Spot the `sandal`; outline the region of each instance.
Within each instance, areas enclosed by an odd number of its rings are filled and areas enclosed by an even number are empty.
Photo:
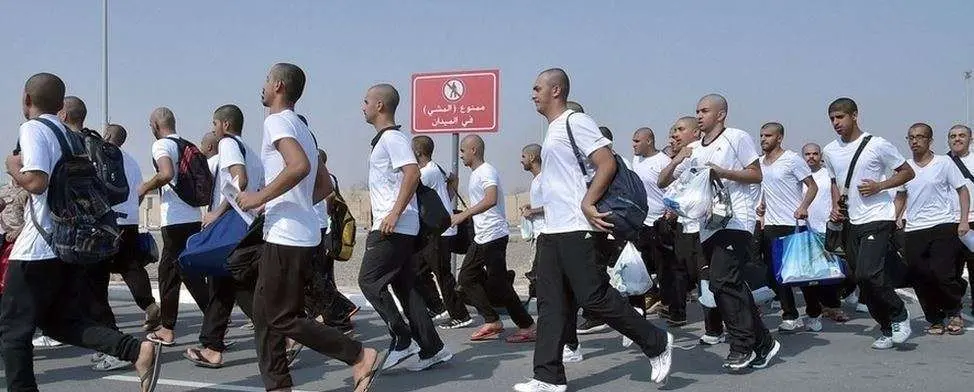
[[[953,316],[946,327],[946,332],[951,335],[955,336],[964,334],[965,330],[964,322],[962,318],[958,316]]]
[[[171,347],[175,345],[175,341],[170,341],[168,342],[159,337],[156,333],[157,332],[150,332],[146,337],[147,340],[160,345],[168,347]]]
[[[140,376],[140,388],[141,392],[154,392],[161,374],[161,363],[160,359],[162,348],[161,344],[156,343],[154,347],[154,355],[152,364],[147,372]]]
[[[507,337],[506,342],[515,344],[520,343],[524,343],[535,342],[537,338],[536,336],[536,332],[528,330],[529,331],[519,331],[514,334]]]
[[[498,338],[503,331],[503,327],[493,327],[485,325],[480,329],[473,334],[470,338],[471,341],[483,341],[494,340]]]
[[[194,348],[190,348],[185,351],[183,355],[186,359],[195,364],[196,366],[201,367],[213,369],[218,369],[224,367],[224,363],[217,363],[211,362],[204,357],[199,349]]]
[[[382,353],[377,354],[375,361],[371,366],[369,372],[361,378],[355,381],[353,389],[353,392],[368,392],[381,371],[382,365],[386,360],[390,352],[388,350],[381,354]],[[363,389],[359,389],[363,383],[365,383]]]
[[[943,324],[939,323],[935,323],[928,327],[926,330],[927,333],[933,335],[943,335],[945,332],[945,328]]]

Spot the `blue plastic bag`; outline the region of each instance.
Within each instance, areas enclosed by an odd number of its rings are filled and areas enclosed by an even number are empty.
[[[225,264],[230,254],[245,236],[248,230],[248,225],[236,211],[229,210],[200,232],[189,237],[185,250],[179,255],[179,265],[185,272],[200,273],[209,276],[221,277],[230,276]]]
[[[787,236],[776,238],[772,243],[772,259],[775,278],[778,283],[787,286],[807,286],[836,284],[842,282],[847,275],[844,260],[826,251],[824,236],[799,226],[795,233]]]

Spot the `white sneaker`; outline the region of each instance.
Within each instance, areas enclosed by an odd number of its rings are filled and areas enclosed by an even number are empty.
[[[892,337],[885,336],[881,336],[870,346],[874,349],[880,350],[884,350],[893,348],[893,341]]]
[[[563,348],[563,354],[562,363],[578,363],[583,361],[584,357],[581,351],[581,347],[579,343],[579,346],[573,351],[567,344]]]
[[[650,363],[652,367],[651,372],[651,379],[658,384],[665,384],[671,368],[672,360],[672,353],[674,337],[671,333],[667,333],[667,341],[665,350],[657,357],[650,358]]]
[[[100,352],[96,352],[94,353],[93,353],[90,359],[91,362],[94,363],[102,362],[105,358],[108,355]]]
[[[858,303],[856,306],[856,312],[863,313],[868,313],[869,311],[868,307],[864,304]]]
[[[808,331],[817,332],[822,331],[823,327],[821,320],[821,315],[820,317],[810,318],[808,320],[806,327]]]
[[[900,344],[904,343],[908,340],[912,332],[911,328],[910,321],[911,320],[907,319],[901,322],[896,322],[892,323],[892,339],[893,343]]]
[[[855,290],[853,293],[846,297],[845,302],[848,304],[858,304],[859,301],[858,290]]]
[[[99,362],[91,368],[96,371],[110,371],[124,369],[129,367],[133,365],[133,363],[127,361],[121,360],[113,356],[106,356],[103,361]]]
[[[445,311],[432,317],[432,321],[437,322],[448,320],[450,316],[449,316],[449,312]]]
[[[779,332],[794,332],[800,328],[804,328],[804,324],[801,318],[793,320],[783,320],[779,326]]]
[[[32,343],[34,347],[44,347],[42,348],[57,347],[64,344],[60,342],[46,336],[42,336],[33,340]]]
[[[706,334],[699,339],[699,344],[710,345],[716,345],[724,342],[725,338],[724,335],[715,336]]]
[[[533,379],[525,383],[519,383],[514,385],[513,390],[517,392],[565,392],[567,389],[567,385],[555,385],[546,383]]]
[[[622,340],[621,343],[623,348],[628,348],[634,343],[633,340],[625,336],[622,336]]]
[[[387,370],[398,365],[407,359],[419,353],[420,349],[418,345],[411,341],[410,344],[406,349],[395,351],[391,351],[383,365],[382,369]]]
[[[416,372],[426,370],[435,366],[449,361],[454,355],[449,349],[445,347],[432,357],[425,359],[420,359],[418,362],[407,367],[408,370]]]

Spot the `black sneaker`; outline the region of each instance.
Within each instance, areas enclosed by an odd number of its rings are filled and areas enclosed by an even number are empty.
[[[586,320],[577,327],[576,333],[580,335],[591,334],[607,331],[609,328],[605,323],[601,321],[591,320]]]
[[[770,337],[771,343],[755,350],[755,359],[750,365],[751,368],[758,369],[766,368],[778,353],[781,347],[780,343],[776,340]]]
[[[673,327],[681,327],[686,325],[687,324],[687,320],[685,316],[681,318],[678,318],[670,316],[670,318],[666,319],[666,322],[668,326]]]
[[[755,356],[753,352],[750,352],[746,354],[731,351],[723,363],[723,367],[730,370],[732,372],[740,371],[746,368],[755,360]]]
[[[670,312],[667,308],[661,308],[656,312],[659,318],[663,320],[669,320],[673,317],[672,316]]]
[[[439,325],[439,328],[444,329],[455,329],[464,328],[469,326],[473,324],[473,319],[469,317],[466,320],[452,319],[446,321]]]

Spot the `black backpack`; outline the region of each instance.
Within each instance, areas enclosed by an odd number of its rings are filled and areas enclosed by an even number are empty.
[[[124,161],[121,149],[113,144],[107,142],[95,131],[88,129],[82,130],[84,144],[88,157],[95,166],[97,174],[104,184],[108,201],[113,205],[121,204],[128,199],[130,191],[124,168]]]
[[[184,139],[176,137],[165,137],[177,144],[178,158],[172,161],[174,173],[173,177],[176,181],[175,185],[170,184],[179,198],[193,207],[201,207],[209,205],[212,200],[214,179],[208,167],[207,159],[194,144]],[[154,159],[153,164],[158,172],[158,167]]]
[[[635,241],[648,213],[647,194],[642,182],[638,175],[627,167],[623,159],[613,151],[613,156],[617,165],[617,170],[611,182],[600,200],[595,204],[598,211],[612,213],[603,220],[614,225],[611,230],[614,238]],[[570,121],[571,113],[566,120],[566,129],[573,151],[582,174],[587,179],[588,174],[583,161],[583,156],[576,143],[571,130]],[[585,185],[590,186],[590,182]]]
[[[64,133],[52,122],[42,118],[36,118],[53,131],[61,148],[62,156],[54,166],[50,176],[47,200],[53,223],[53,231],[49,233],[38,222],[31,203],[29,203],[30,214],[34,225],[45,242],[49,244],[59,259],[66,263],[79,264],[87,264],[100,262],[113,256],[118,252],[121,236],[116,223],[117,217],[108,198],[109,192],[98,169],[85,152],[85,142],[82,136],[71,132]]]

